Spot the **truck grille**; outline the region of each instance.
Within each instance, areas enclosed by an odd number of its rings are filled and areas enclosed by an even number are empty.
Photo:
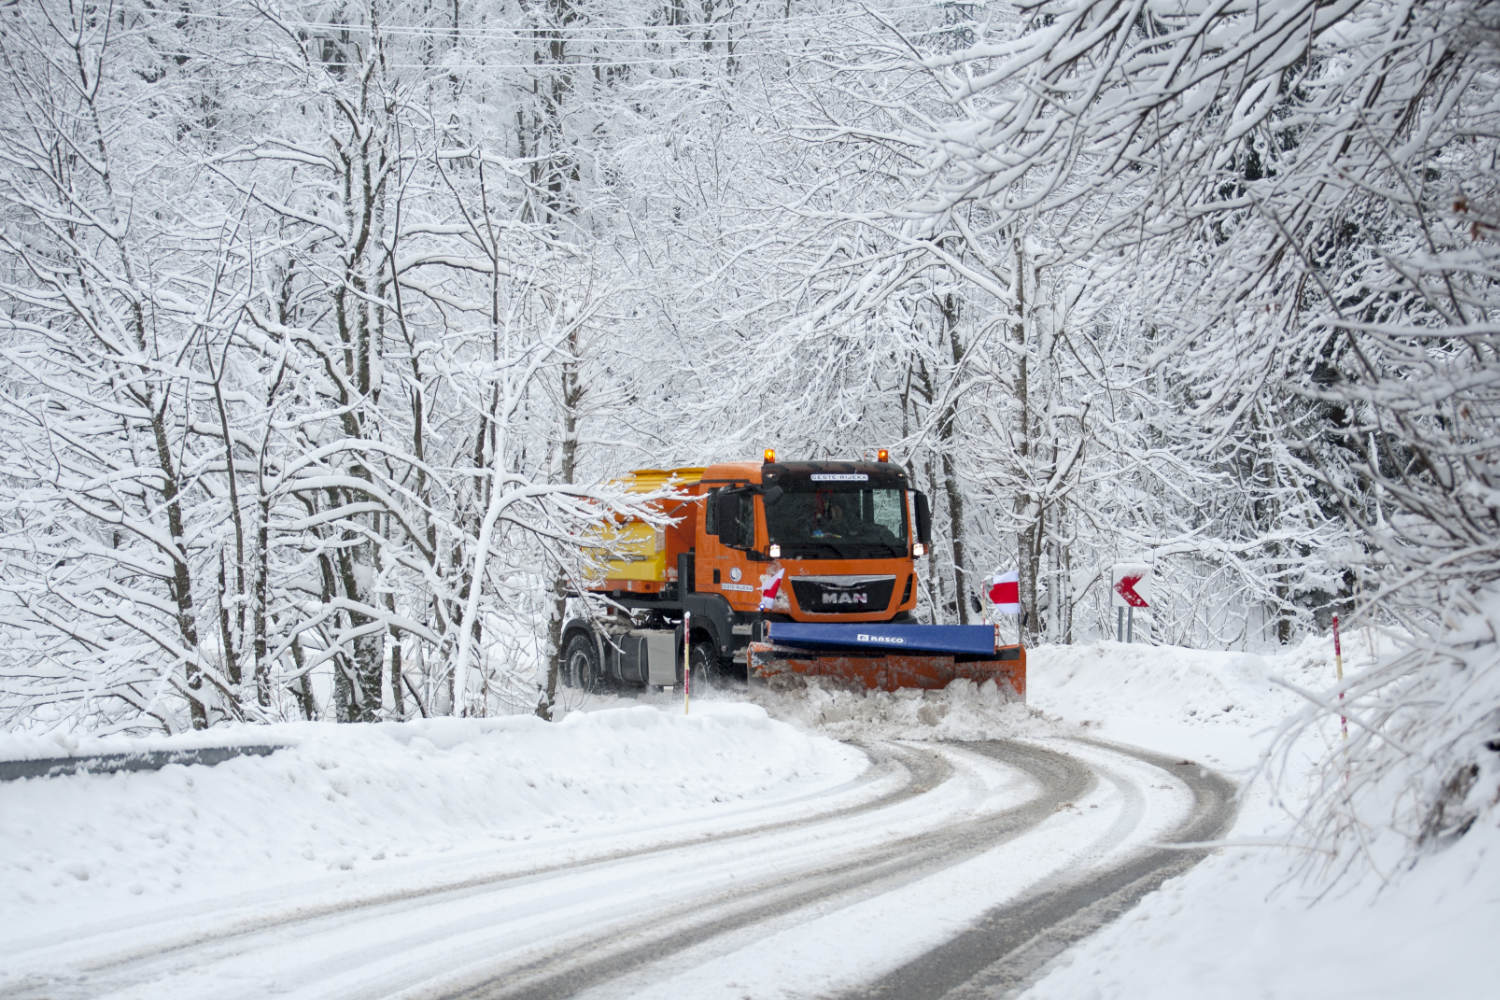
[[[845,578],[795,578],[790,582],[797,604],[804,612],[825,614],[885,611],[889,608],[894,587],[894,577],[849,577]]]

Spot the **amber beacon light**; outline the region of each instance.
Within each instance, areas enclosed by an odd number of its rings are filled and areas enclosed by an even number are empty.
[[[766,448],[764,451],[764,462],[768,464],[773,464],[776,460],[776,453],[774,448]]]

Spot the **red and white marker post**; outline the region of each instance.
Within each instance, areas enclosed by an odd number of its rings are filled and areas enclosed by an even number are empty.
[[[1018,615],[1021,610],[1019,591],[1019,574],[1016,569],[1008,572],[997,574],[991,578],[987,591],[990,600],[996,612],[1001,614]]]
[[[683,643],[682,648],[684,683],[684,715],[689,714],[690,702],[691,670],[691,650],[690,627],[691,612],[684,611],[683,618]]]
[[[997,615],[1010,615],[1017,616],[1017,643],[1023,640],[1020,615],[1021,611],[1018,569],[997,574],[988,581],[987,593],[993,610]],[[1000,625],[995,621],[995,644],[997,651],[1001,646]]]

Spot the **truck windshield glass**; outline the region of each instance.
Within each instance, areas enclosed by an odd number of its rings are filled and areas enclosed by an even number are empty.
[[[880,558],[906,555],[907,539],[904,493],[898,488],[842,486],[814,488],[809,486],[787,488],[780,497],[766,504],[767,527],[771,541],[779,543],[785,556],[808,558]]]

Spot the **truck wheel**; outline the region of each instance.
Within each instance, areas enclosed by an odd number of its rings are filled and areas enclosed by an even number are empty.
[[[575,631],[565,640],[560,664],[563,683],[586,692],[598,691],[602,686],[602,674],[598,646],[591,634]]]
[[[716,648],[712,642],[700,640],[693,642],[690,648],[691,680],[693,691],[710,691],[724,687],[724,678],[720,666]]]

